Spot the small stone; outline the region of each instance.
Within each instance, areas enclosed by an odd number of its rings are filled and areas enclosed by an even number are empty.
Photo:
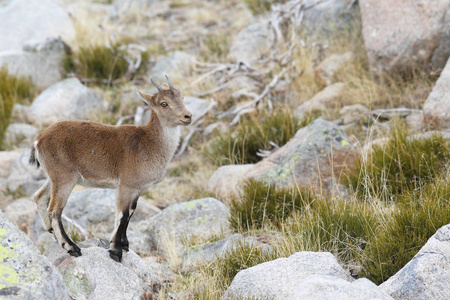
[[[340,110],[340,114],[342,123],[345,125],[355,123],[367,123],[369,118],[369,110],[364,105],[358,104],[354,104],[356,105],[345,106]]]

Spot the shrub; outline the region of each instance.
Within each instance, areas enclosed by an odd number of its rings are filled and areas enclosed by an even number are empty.
[[[309,191],[297,188],[284,188],[273,185],[269,185],[254,179],[249,179],[244,186],[241,199],[232,199],[230,206],[230,211],[231,215],[230,220],[232,226],[236,229],[242,229],[246,230],[252,228],[260,228],[266,223],[270,222],[276,226],[280,226],[283,221],[294,212],[300,210],[311,203],[314,198],[313,194]]]
[[[65,71],[68,73],[74,72],[85,78],[102,80],[106,79],[110,82],[124,76],[128,68],[128,63],[124,57],[124,51],[119,49],[121,44],[115,44],[110,47],[103,45],[97,45],[85,47],[81,47],[77,52],[67,57],[64,63]]]
[[[32,82],[30,78],[23,77],[21,76],[17,77],[10,74],[5,66],[0,69],[0,147],[1,149],[4,134],[10,122],[12,113],[13,107],[16,102],[21,103],[29,103],[34,97],[37,91],[36,87]]]
[[[333,252],[341,261],[351,261],[357,253],[364,249],[368,241],[373,234],[377,224],[377,215],[369,204],[353,200],[345,201],[337,201],[326,199],[319,199],[312,204],[310,209],[299,214],[295,214],[285,222],[283,229],[285,240],[283,244],[284,251],[289,251],[284,255],[290,255],[298,251],[326,251]]]
[[[218,132],[213,136],[213,140],[206,152],[207,157],[214,163],[218,165],[255,163],[262,159],[257,153],[261,149],[266,150],[270,150],[274,147],[268,142],[272,141],[279,146],[283,146],[289,139],[295,135],[296,131],[305,125],[310,119],[306,120],[303,124],[299,124],[298,119],[292,116],[289,111],[283,111],[279,110],[271,114],[265,112],[248,116],[235,128],[230,129],[225,133]]]
[[[382,283],[397,272],[410,261],[413,257],[434,233],[441,227],[447,224],[450,219],[450,181],[446,180],[438,180],[436,183],[427,185],[419,189],[408,192],[400,198],[400,202],[392,217],[388,223],[381,226],[377,229],[377,234],[372,237],[363,253],[359,258],[363,268],[363,274],[368,278],[377,284]]]
[[[371,152],[366,157],[362,157],[356,165],[354,169],[347,174],[344,178],[345,183],[357,192],[360,196],[367,195],[373,195],[381,198],[387,200],[407,190],[418,187],[432,181],[444,171],[444,167],[450,157],[450,149],[441,134],[435,134],[430,137],[414,138],[409,138],[407,134],[407,130],[404,124],[399,123],[393,129],[388,141],[383,145],[374,145]]]

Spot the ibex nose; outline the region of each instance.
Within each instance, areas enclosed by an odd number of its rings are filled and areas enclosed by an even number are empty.
[[[190,112],[186,111],[184,114],[184,116],[182,122],[186,124],[190,124],[192,120],[192,114]]]
[[[187,112],[184,116],[185,119],[191,120],[192,118],[192,114],[189,112]]]

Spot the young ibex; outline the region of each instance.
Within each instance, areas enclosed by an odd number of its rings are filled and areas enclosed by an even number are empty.
[[[64,121],[53,124],[35,138],[31,152],[30,163],[42,166],[48,178],[47,182],[35,193],[34,198],[46,229],[55,235],[61,246],[74,256],[81,256],[80,249],[67,235],[62,225],[61,216],[69,195],[76,184],[92,187],[111,188],[118,188],[117,211],[114,230],[110,242],[109,256],[117,261],[121,260],[123,250],[128,251],[129,245],[126,234],[128,223],[135,210],[140,193],[148,187],[161,181],[181,139],[179,125],[190,125],[193,115],[184,107],[182,94],[172,84],[167,76],[168,85],[160,86],[151,80],[159,92],[153,95],[138,92],[144,102],[151,107],[151,118],[147,125],[141,126],[126,125],[113,126],[87,121]]]

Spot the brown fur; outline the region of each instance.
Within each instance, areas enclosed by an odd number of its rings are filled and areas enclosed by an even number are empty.
[[[86,121],[64,121],[53,124],[36,137],[30,162],[41,164],[48,177],[48,181],[35,195],[35,200],[47,230],[54,233],[64,249],[74,256],[82,255],[80,249],[68,238],[61,224],[61,213],[75,184],[106,188],[118,188],[117,210],[115,230],[111,239],[110,255],[114,259],[120,261],[123,249],[128,250],[128,242],[126,236],[126,228],[135,208],[140,193],[151,185],[161,181],[179,143],[179,125],[188,125],[191,121],[191,113],[184,107],[182,94],[177,90],[166,86],[163,90],[154,95],[139,93],[143,99],[152,109],[151,119],[147,125],[141,126],[124,125],[114,126]]]

